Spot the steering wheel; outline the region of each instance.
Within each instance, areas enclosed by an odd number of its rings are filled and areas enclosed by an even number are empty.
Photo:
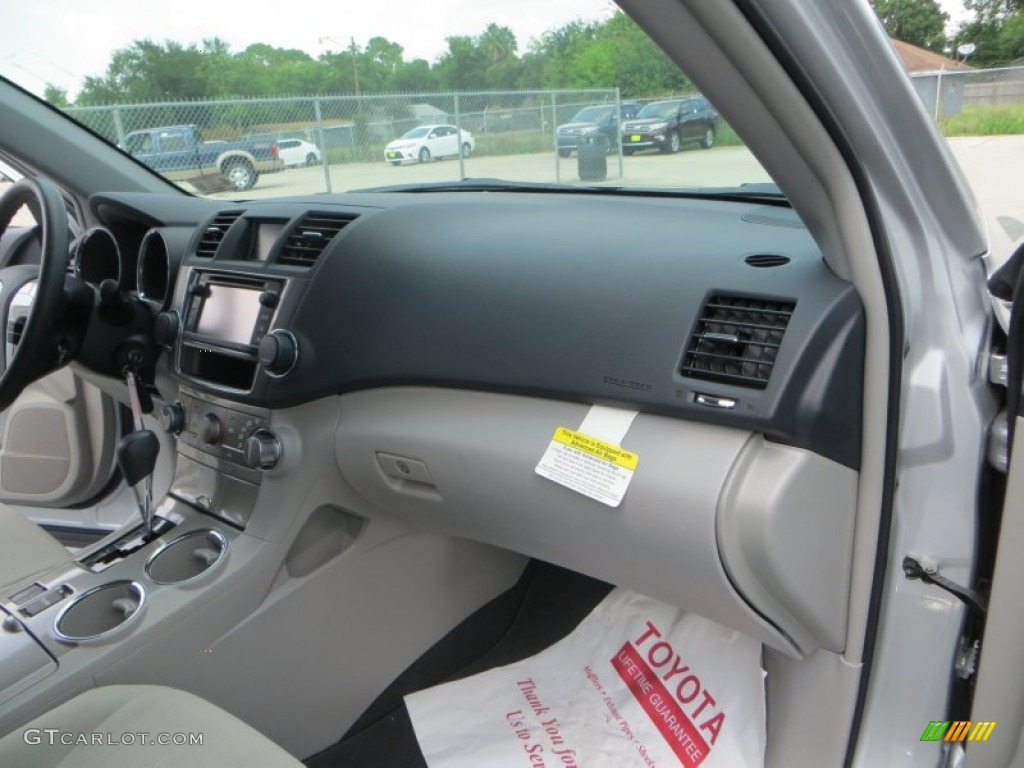
[[[16,212],[26,204],[36,216],[41,236],[41,259],[39,265],[17,265],[0,268],[0,410],[6,410],[28,385],[69,361],[74,347],[74,334],[62,327],[68,302],[64,290],[69,244],[67,212],[63,195],[53,182],[41,177],[26,177],[9,187],[0,199],[0,236],[6,230]]]

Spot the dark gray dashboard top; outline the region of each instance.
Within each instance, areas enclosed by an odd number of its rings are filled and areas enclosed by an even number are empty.
[[[731,201],[559,193],[437,192],[428,194],[366,193],[271,201],[184,203],[141,194],[94,200],[94,206],[170,225],[197,214],[200,228],[219,210],[241,210],[244,217],[295,220],[310,211],[358,214],[308,270],[247,261],[247,254],[220,248],[214,259],[196,259],[194,238],[183,263],[205,269],[286,275],[302,285],[301,298],[280,322],[298,339],[301,355],[294,373],[280,380],[260,374],[251,393],[237,399],[272,407],[292,405],[327,395],[373,387],[414,384],[474,389],[624,406],[644,411],[764,432],[772,439],[807,448],[850,467],[859,467],[864,330],[863,311],[853,288],[830,272],[812,239],[789,208]],[[703,307],[712,295],[786,302],[796,305],[764,389],[686,377],[679,372]],[[750,266],[744,259],[758,255],[786,257],[788,263],[766,268]],[[700,395],[735,403],[731,409],[709,407]]]

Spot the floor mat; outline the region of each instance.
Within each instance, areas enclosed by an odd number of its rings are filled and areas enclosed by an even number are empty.
[[[567,636],[613,588],[607,583],[549,564],[535,561],[530,564],[517,584],[465,620],[428,651],[386,689],[350,729],[343,740],[305,761],[308,768],[422,768],[426,767],[402,699],[406,694],[525,659]]]

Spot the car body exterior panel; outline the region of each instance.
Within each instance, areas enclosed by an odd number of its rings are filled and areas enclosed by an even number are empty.
[[[422,162],[445,157],[457,157],[460,153],[465,157],[471,155],[476,146],[475,138],[470,132],[449,124],[422,125],[409,131],[400,138],[388,143],[384,151],[384,160],[393,165],[398,165],[404,162]]]

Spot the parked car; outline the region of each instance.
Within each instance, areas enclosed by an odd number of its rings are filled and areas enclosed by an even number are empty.
[[[556,130],[556,149],[560,157],[569,157],[578,147],[583,137],[601,134],[606,138],[609,151],[613,149],[618,138],[620,121],[636,115],[641,109],[640,101],[620,101],[617,117],[614,104],[604,104],[585,107],[577,112],[569,123],[559,125]]]
[[[201,141],[196,125],[173,125],[129,132],[119,146],[138,160],[169,179],[188,181],[203,192],[226,188],[245,191],[255,186],[261,173],[273,173],[285,168],[276,143],[267,141]]]
[[[622,123],[621,136],[623,153],[628,154],[645,149],[656,149],[666,153],[676,153],[684,144],[695,143],[708,150],[715,144],[720,119],[717,112],[706,99],[700,96],[651,102],[643,107],[635,118]]]
[[[297,139],[282,139],[277,141],[278,153],[286,167],[307,166],[318,165],[321,161],[321,153],[319,148],[313,143]]]
[[[388,143],[384,150],[385,161],[397,166],[407,161],[414,161],[424,163],[445,157],[457,157],[460,153],[465,158],[470,157],[475,148],[475,140],[471,133],[465,130],[460,131],[456,126],[447,124],[419,126],[408,131],[399,138]]]

